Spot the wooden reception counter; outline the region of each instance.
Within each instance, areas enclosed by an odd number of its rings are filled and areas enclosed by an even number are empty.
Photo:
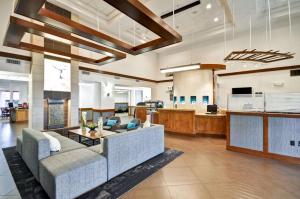
[[[300,114],[275,113],[257,112],[227,112],[226,123],[227,128],[226,132],[227,142],[227,149],[230,150],[254,155],[291,162],[300,164]]]
[[[165,126],[165,131],[170,132],[193,135],[198,134],[204,134],[225,135],[226,129],[226,114],[212,114],[198,113],[192,109],[159,109],[159,111],[152,114],[152,123],[161,124]]]

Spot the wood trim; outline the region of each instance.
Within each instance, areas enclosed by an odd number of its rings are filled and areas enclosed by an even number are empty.
[[[102,112],[100,113],[105,112],[115,112],[115,109],[92,109],[93,112]]]
[[[156,81],[156,83],[160,83],[173,82],[173,79],[168,79],[166,80],[160,80]],[[154,81],[155,81],[155,80],[154,79]]]
[[[230,118],[231,120],[230,116],[231,116],[230,112],[226,112],[226,146],[227,148],[230,147]]]
[[[254,150],[248,149],[232,146],[227,146],[226,149],[232,151],[243,153],[250,155],[259,156],[259,157],[268,158],[272,159],[286,162],[296,164],[300,164],[300,158],[293,157],[276,154],[270,153],[265,153],[260,151],[256,151]]]
[[[226,146],[227,150],[244,153],[257,156],[273,159],[287,162],[291,163],[300,164],[300,158],[283,155],[271,153],[268,150],[269,143],[268,142],[268,135],[269,131],[268,126],[268,121],[269,117],[281,117],[296,118],[300,118],[300,114],[287,114],[279,113],[281,114],[273,113],[260,113],[238,112],[231,112],[229,111],[225,114],[227,114],[226,123],[226,130],[227,128],[226,135],[227,135]],[[263,151],[257,151],[240,147],[230,146],[230,118],[231,114],[236,115],[250,115],[263,116]]]
[[[226,65],[222,64],[200,64],[200,70],[211,70],[209,69],[214,70],[224,70],[226,69]]]
[[[8,53],[6,52],[0,51],[0,57],[5,57],[15,59],[27,61],[32,61],[32,58],[29,56],[25,56],[12,53]]]
[[[268,68],[253,70],[243,71],[227,73],[218,74],[218,76],[222,77],[223,76],[229,76],[240,75],[249,74],[258,73],[269,72],[285,70],[299,69],[300,67],[300,65],[295,65],[291,66],[287,66],[279,67]]]
[[[252,155],[263,157],[267,157],[267,154],[265,154],[261,151],[258,151],[244,148],[232,146],[227,146],[227,148],[226,146],[227,150],[229,150],[233,151],[247,154]]]
[[[123,74],[119,73],[112,72],[106,71],[95,69],[79,66],[79,70],[84,71],[95,73],[97,73],[107,75],[121,77],[129,79],[131,79],[143,81],[155,83],[174,82],[173,81],[173,79],[169,80],[154,80],[140,77],[128,75]]]

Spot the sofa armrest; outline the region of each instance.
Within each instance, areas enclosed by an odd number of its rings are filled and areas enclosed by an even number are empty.
[[[43,134],[43,133],[32,129],[26,128],[22,130],[22,136],[23,140],[22,147],[22,157],[26,164],[33,174],[38,181],[39,179],[39,160],[43,159],[50,156],[50,145],[49,141]]]

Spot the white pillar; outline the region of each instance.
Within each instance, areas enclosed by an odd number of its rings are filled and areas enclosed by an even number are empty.
[[[40,130],[44,129],[44,95],[44,54],[36,53],[32,53],[31,71],[29,83],[29,128],[34,128],[32,129]],[[32,42],[35,44],[43,44],[44,40],[35,36],[32,36]]]

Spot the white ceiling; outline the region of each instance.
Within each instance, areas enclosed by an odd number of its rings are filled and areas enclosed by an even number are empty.
[[[201,33],[218,30],[224,25],[224,5],[228,7],[226,14],[226,22],[227,26],[232,26],[231,17],[233,17],[235,25],[240,30],[248,28],[249,20],[250,16],[252,16],[253,29],[258,24],[262,22],[262,17],[266,17],[268,13],[268,0],[201,0],[201,4],[197,6],[175,15],[175,29],[185,37],[189,35],[201,36]],[[155,34],[138,24],[135,24],[135,35],[134,32],[134,22],[129,18],[118,11],[106,3],[102,0],[79,0],[75,1],[69,0],[49,0],[50,2],[69,10],[78,15],[80,22],[84,24],[121,39],[131,44],[135,44],[137,45],[158,38]],[[156,14],[160,16],[173,10],[173,0],[142,0],[143,3]],[[288,0],[270,0],[271,12],[272,18],[278,17],[287,16],[288,12],[287,5]],[[291,11],[294,13],[300,13],[300,0],[290,0],[291,6]],[[174,0],[174,5],[175,9],[183,6],[195,1],[196,0]],[[169,17],[163,20],[173,27],[173,17]],[[211,9],[207,10],[206,7],[207,4],[211,4]],[[214,18],[218,18],[218,22],[214,22]]]

